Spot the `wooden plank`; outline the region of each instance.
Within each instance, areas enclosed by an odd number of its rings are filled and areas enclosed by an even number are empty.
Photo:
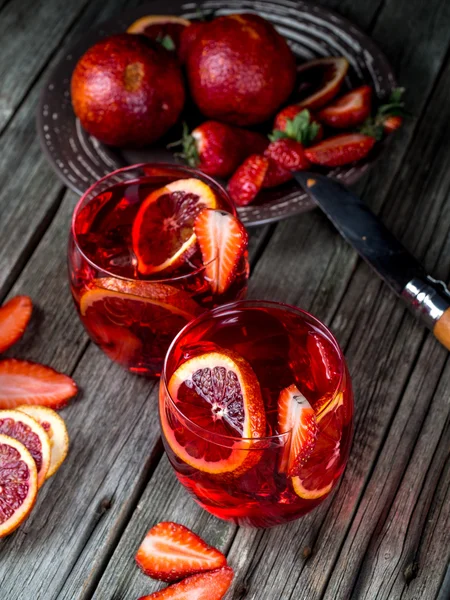
[[[1,84],[0,101],[0,133],[33,84],[36,77],[67,35],[87,2],[78,0],[54,0],[43,2],[36,2],[32,0],[11,1],[1,12],[0,25],[0,38],[2,42],[2,60],[0,64],[0,80]]]

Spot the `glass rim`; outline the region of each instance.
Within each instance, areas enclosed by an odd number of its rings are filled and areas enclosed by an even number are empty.
[[[253,307],[257,308],[268,307],[290,312],[301,316],[311,321],[325,334],[336,350],[340,363],[343,367],[340,372],[340,376],[332,395],[331,400],[343,389],[343,384],[346,375],[345,368],[345,358],[339,344],[330,329],[316,317],[307,311],[298,307],[277,301],[259,300],[248,299],[222,305],[207,311],[189,322],[184,326],[172,341],[166,354],[160,379],[171,408],[179,415],[189,428],[202,432],[206,432],[205,438],[212,443],[229,447],[231,441],[234,445],[240,442],[246,444],[284,440],[291,435],[292,430],[267,436],[247,438],[213,433],[193,421],[181,412],[171,395],[168,388],[167,374],[168,360],[175,346],[188,330],[193,328],[220,312],[242,307]],[[242,449],[250,450],[259,448],[246,447]],[[219,440],[224,441],[222,445]],[[224,443],[228,440],[228,445]]]
[[[141,279],[131,278],[116,274],[100,266],[85,253],[80,246],[75,228],[76,220],[81,208],[82,204],[88,195],[93,192],[98,185],[112,177],[119,174],[136,169],[147,167],[151,167],[168,168],[194,175],[198,178],[202,178],[206,180],[210,186],[215,187],[226,197],[233,211],[231,214],[236,215],[236,209],[231,199],[222,185],[209,176],[192,167],[165,162],[158,162],[148,163],[144,162],[126,166],[116,169],[105,175],[92,184],[82,195],[77,202],[73,211],[71,220],[70,231],[72,238],[77,250],[90,266],[110,277],[129,282],[143,281],[154,283],[168,284],[172,282],[180,281],[196,275],[202,272],[218,258],[216,257],[207,263],[203,264],[188,272],[178,276],[159,279]],[[141,177],[136,177],[137,181]]]

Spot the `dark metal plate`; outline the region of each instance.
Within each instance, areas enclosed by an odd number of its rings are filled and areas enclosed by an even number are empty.
[[[125,152],[105,146],[84,132],[73,112],[70,99],[70,80],[73,69],[80,56],[93,44],[105,36],[125,30],[135,19],[147,14],[178,14],[191,19],[197,18],[199,3],[187,3],[180,0],[168,2],[156,1],[126,12],[102,24],[87,34],[71,48],[51,74],[43,90],[37,116],[37,126],[43,149],[57,173],[68,186],[81,195],[92,183],[111,171],[122,166],[140,162],[175,161],[162,143],[143,150]],[[239,12],[255,12],[270,20],[287,40],[300,62],[314,58],[333,55],[347,57],[351,66],[347,81],[348,86],[354,87],[366,83],[372,85],[378,98],[384,99],[395,85],[395,78],[391,67],[378,47],[360,30],[348,21],[329,10],[309,2],[282,0],[267,1],[241,0],[207,0],[201,4],[203,12],[214,10],[217,15]],[[240,217],[247,226],[271,222],[310,210],[316,205],[292,182],[276,189],[264,191],[256,204],[239,209]],[[352,167],[331,170],[329,174],[346,184],[351,184],[360,178],[376,158],[376,154]],[[179,137],[178,132],[174,132],[173,139]]]

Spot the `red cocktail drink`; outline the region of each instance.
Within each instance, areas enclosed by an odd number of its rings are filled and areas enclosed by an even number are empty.
[[[164,443],[170,461],[181,483],[190,491],[201,506],[216,516],[243,525],[268,527],[300,517],[322,502],[335,486],[346,465],[352,436],[353,398],[350,379],[341,350],[329,330],[314,317],[294,307],[263,301],[247,301],[217,308],[190,323],[175,339],[168,353],[160,386],[160,414]]]
[[[74,211],[68,256],[71,289],[79,315],[90,337],[113,359],[134,372],[155,376],[160,375],[165,353],[177,332],[206,309],[241,298],[245,295],[248,276],[247,233],[235,216],[235,210],[225,191],[211,179],[190,169],[168,165],[138,165],[111,173],[91,187],[82,198]]]

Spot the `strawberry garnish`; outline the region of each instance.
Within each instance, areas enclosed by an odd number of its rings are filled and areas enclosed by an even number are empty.
[[[221,600],[224,596],[231,584],[233,577],[233,570],[229,567],[223,567],[206,573],[201,573],[187,578],[182,581],[157,592],[142,597],[138,600]]]
[[[284,448],[280,463],[280,472],[286,472],[291,477],[298,475],[298,471],[313,451],[316,442],[317,434],[317,427],[315,413],[309,403],[294,384],[293,384],[281,391],[278,402],[278,429],[280,433],[292,431],[290,441]]]
[[[312,163],[330,167],[334,167],[348,164],[362,159],[368,154],[374,145],[376,140],[374,137],[357,133],[352,133],[331,137],[315,145],[305,149],[305,154],[308,160]]]
[[[331,127],[344,129],[358,125],[367,119],[370,115],[371,109],[372,87],[364,85],[342,96],[321,110],[317,115],[321,122]]]
[[[32,303],[30,298],[26,296],[16,296],[0,307],[0,353],[6,350],[20,339],[23,334],[30,319],[32,311]]]
[[[266,173],[269,167],[269,162],[267,158],[261,155],[256,154],[250,156],[240,165],[231,178],[228,184],[228,191],[235,204],[239,206],[245,206],[253,201],[262,187]]]
[[[247,248],[248,240],[248,234],[243,224],[235,217],[229,213],[218,210],[204,209],[199,213],[194,224],[194,230],[201,252],[207,278],[214,294],[223,294],[232,283],[237,265]]]
[[[193,574],[218,568],[226,565],[226,557],[216,549],[208,545],[198,536],[182,525],[171,522],[162,522],[150,529],[138,550],[136,557],[136,562],[143,572],[153,578],[168,582],[176,581]]]
[[[24,404],[34,404],[56,409],[62,408],[72,396],[76,394],[78,390],[74,381],[69,377],[56,371],[50,367],[26,361],[13,359],[0,360],[0,409],[13,409]]]
[[[273,141],[277,141],[278,139],[289,138],[301,143],[305,146],[309,146],[314,142],[320,141],[323,136],[323,130],[322,126],[314,117],[308,109],[304,109],[301,105],[295,104],[287,107],[278,113],[275,119],[273,133],[268,137]]]
[[[263,152],[267,145],[267,139],[259,133],[249,131],[215,121],[207,121],[188,133],[187,124],[183,124],[183,136],[181,141],[168,146],[182,145],[183,151],[180,155],[190,167],[197,168],[210,175],[218,177],[228,177],[234,172],[242,161],[251,154]]]

